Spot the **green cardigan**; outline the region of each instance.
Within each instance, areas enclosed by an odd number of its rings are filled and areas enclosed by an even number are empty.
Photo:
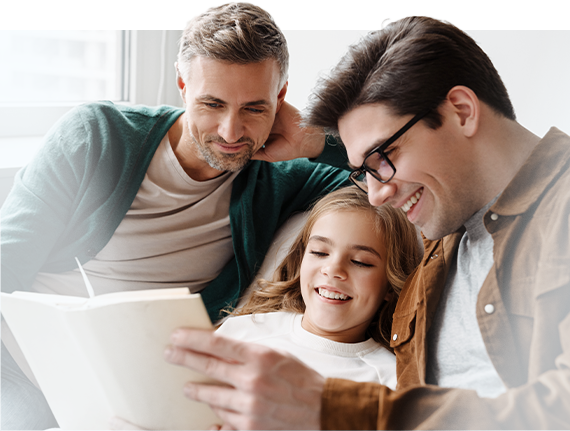
[[[80,105],[63,117],[47,134],[44,145],[30,163],[17,174],[13,188],[2,207],[0,223],[1,233],[1,277],[2,291],[29,290],[38,272],[58,273],[76,269],[75,255],[83,264],[94,257],[108,242],[134,200],[152,158],[161,140],[184,110],[167,106],[152,107],[115,105],[111,101]],[[236,303],[241,293],[250,284],[259,268],[277,230],[293,212],[303,211],[323,193],[348,184],[347,171],[304,159],[273,163],[251,161],[236,178],[233,185],[230,206],[230,220],[235,257],[224,267],[221,273],[201,293],[212,320],[218,320],[220,309]],[[347,157],[334,147],[334,140],[327,139],[328,144],[320,159],[342,167]]]

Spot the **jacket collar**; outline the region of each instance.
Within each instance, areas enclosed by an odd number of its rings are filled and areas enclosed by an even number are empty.
[[[511,216],[524,213],[539,200],[540,195],[546,190],[548,186],[567,166],[570,156],[570,136],[553,127],[540,141],[524,164],[503,192],[497,201],[491,208],[494,213],[505,216]]]

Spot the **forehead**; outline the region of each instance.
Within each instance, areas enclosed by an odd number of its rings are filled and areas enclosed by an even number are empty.
[[[238,64],[199,56],[192,59],[188,69],[187,86],[189,91],[196,95],[209,94],[222,99],[226,97],[239,97],[254,100],[265,99],[277,95],[280,89],[278,88],[280,76],[279,66],[276,60],[270,59],[257,63]]]
[[[391,137],[400,128],[400,123],[404,124],[404,119],[391,113],[388,107],[383,104],[370,104],[357,107],[350,111],[338,120],[338,129],[342,140],[346,147],[351,163],[359,166],[365,155],[369,153],[372,149]]]
[[[364,209],[346,210],[333,210],[322,215],[316,220],[312,227],[310,235],[312,236],[317,235],[331,238],[335,244],[342,245],[351,245],[355,243],[372,247],[378,250],[384,247],[384,241],[382,231],[377,228],[375,218],[373,212]]]

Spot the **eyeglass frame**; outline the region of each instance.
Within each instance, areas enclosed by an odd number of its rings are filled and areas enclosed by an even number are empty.
[[[364,159],[362,164],[359,168],[352,170],[349,176],[350,181],[360,189],[366,193],[368,193],[368,191],[361,188],[355,178],[363,174],[370,173],[375,179],[384,184],[389,182],[394,176],[396,172],[396,168],[384,152],[386,148],[392,144],[398,139],[415,124],[429,114],[432,110],[431,108],[416,115],[393,135],[382,144],[369,152]],[[392,174],[389,179],[383,180],[378,176],[377,171],[366,166],[367,159],[375,153],[379,153],[381,157],[385,160],[392,169]]]

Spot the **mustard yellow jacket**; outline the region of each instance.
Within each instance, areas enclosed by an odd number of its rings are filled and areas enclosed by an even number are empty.
[[[570,429],[570,137],[553,127],[541,141],[512,181],[484,217],[484,222],[494,241],[494,263],[479,293],[476,311],[480,330],[490,358],[508,390],[496,399],[479,398],[475,391],[443,388],[426,384],[427,333],[433,320],[451,262],[455,256],[462,232],[457,232],[437,241],[424,240],[425,254],[422,262],[406,283],[395,311],[391,342],[397,357],[398,386],[395,392],[381,385],[328,379],[323,397],[322,429],[524,429]]]

